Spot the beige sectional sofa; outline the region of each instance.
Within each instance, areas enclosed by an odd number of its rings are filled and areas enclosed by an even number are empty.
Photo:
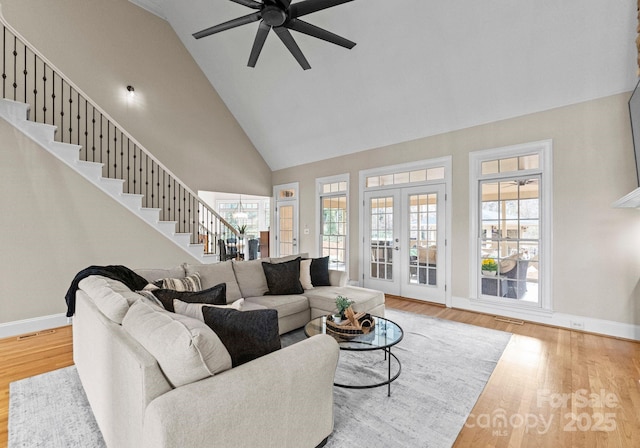
[[[333,429],[333,382],[339,350],[334,339],[326,335],[315,336],[232,368],[216,334],[200,321],[163,310],[115,279],[92,275],[80,281],[76,296],[73,324],[74,360],[85,391],[107,446],[119,448],[137,447],[202,448],[229,447],[298,448],[323,446]],[[355,309],[384,314],[384,296],[376,291],[346,286],[343,273],[330,272],[331,285],[305,290],[304,295],[265,296],[259,261],[227,262],[211,265],[185,265],[171,269],[143,269],[135,271],[150,281],[168,277],[178,278],[199,272],[204,289],[225,281],[229,303],[244,296],[246,309],[272,308],[278,310],[278,321],[280,334],[305,325],[311,317],[333,312],[335,295],[344,295],[355,301]]]
[[[278,310],[279,332],[283,334],[303,326],[315,317],[330,314],[336,311],[335,300],[339,294],[353,301],[353,309],[357,312],[365,312],[384,317],[385,305],[384,293],[376,290],[346,285],[348,277],[344,271],[329,270],[329,278],[331,285],[308,288],[301,294],[277,295],[268,295],[268,285],[262,266],[262,262],[279,263],[290,261],[299,255],[285,257],[260,259],[248,261],[239,261],[233,260],[216,264],[202,265],[185,264],[181,267],[166,271],[150,270],[137,270],[139,274],[151,281],[159,278],[184,276],[196,273],[200,275],[203,289],[210,288],[222,282],[226,283],[227,304],[243,298],[245,302],[244,309],[253,309],[266,308]]]

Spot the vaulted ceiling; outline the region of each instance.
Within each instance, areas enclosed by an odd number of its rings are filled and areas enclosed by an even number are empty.
[[[259,22],[249,24],[198,40],[191,35],[205,28],[254,12],[246,7],[228,0],[130,0],[168,21],[272,170],[280,169],[522,115],[632,90],[636,82],[636,0],[357,0],[304,16],[304,20],[358,43],[352,51],[293,31],[293,36],[313,69],[304,71],[274,33],[269,34],[255,69],[246,66]]]

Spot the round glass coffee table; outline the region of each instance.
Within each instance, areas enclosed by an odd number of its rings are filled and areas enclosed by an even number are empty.
[[[382,350],[387,361],[387,380],[373,384],[359,385],[354,385],[333,383],[335,386],[354,389],[362,389],[380,387],[386,385],[388,386],[388,395],[390,397],[391,383],[397,379],[401,372],[401,364],[399,359],[391,352],[391,348],[403,339],[403,331],[401,327],[393,321],[377,316],[372,316],[375,322],[374,327],[369,333],[355,336],[351,335],[347,336],[328,330],[326,323],[327,316],[321,316],[310,321],[304,328],[305,336],[310,337],[319,334],[327,334],[331,336],[338,342],[340,350],[353,351],[367,351]],[[392,358],[396,361],[398,370],[392,378],[391,362]]]

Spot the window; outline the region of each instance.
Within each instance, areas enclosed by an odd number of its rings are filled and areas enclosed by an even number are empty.
[[[550,243],[549,239],[551,206],[550,186],[551,180],[551,141],[470,153],[471,190],[472,206],[472,276],[477,298],[514,306],[532,306],[550,309]]]
[[[348,232],[348,175],[341,175],[317,180],[320,208],[320,230],[319,239],[320,253],[321,257],[329,256],[329,268],[332,269],[345,271],[347,264]]]

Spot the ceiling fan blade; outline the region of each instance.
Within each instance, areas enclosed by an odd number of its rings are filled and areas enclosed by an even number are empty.
[[[357,44],[347,39],[311,24],[298,19],[292,19],[284,24],[285,27],[331,43],[350,49],[354,47]]]
[[[240,26],[257,21],[261,19],[261,12],[256,12],[251,14],[228,21],[221,24],[216,25],[193,34],[193,38],[199,39],[223,31]]]
[[[253,9],[259,9],[262,7],[262,3],[257,2],[253,0],[230,0],[232,1],[239,4],[246,6]]]
[[[274,27],[273,29],[284,44],[289,50],[304,70],[310,69],[311,67],[287,28],[281,26],[279,27]]]
[[[257,32],[255,38],[254,42],[249,59],[247,66],[251,67],[255,67],[257,61],[262,49],[271,27],[262,21],[260,24]]]
[[[304,1],[292,4],[290,7],[290,17],[295,18],[318,11],[342,4],[349,2],[354,0],[304,0]]]
[[[278,3],[285,9],[289,8],[290,4],[291,4],[291,0],[274,0]]]

